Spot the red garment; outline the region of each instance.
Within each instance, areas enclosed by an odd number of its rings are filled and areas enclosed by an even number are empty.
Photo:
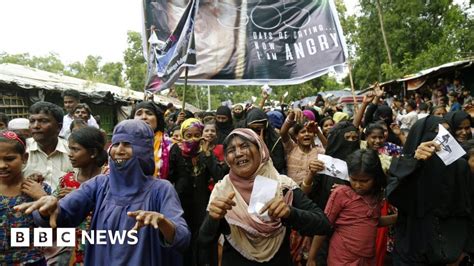
[[[384,265],[384,261],[387,251],[387,241],[388,227],[384,226],[386,227],[380,227],[377,229],[376,246],[376,265],[378,266],[382,266]],[[384,216],[388,214],[388,203],[385,199],[381,210],[381,216]]]
[[[74,172],[70,172],[66,174],[60,179],[60,184],[58,185],[62,188],[74,188],[76,189],[80,187],[80,183],[75,179]]]
[[[214,147],[213,152],[214,156],[216,157],[219,163],[224,162],[224,149],[222,144],[218,144]],[[209,191],[212,191],[215,185],[214,179],[212,178],[209,182],[208,187]]]
[[[381,209],[381,204],[374,196],[364,196],[358,195],[350,186],[339,186],[332,192],[327,204],[325,211],[330,223],[334,228],[334,233],[330,240],[328,259],[328,265],[376,265],[375,247],[377,227]]]
[[[222,144],[217,144],[213,150],[213,153],[219,162],[223,162],[224,160],[224,149]]]

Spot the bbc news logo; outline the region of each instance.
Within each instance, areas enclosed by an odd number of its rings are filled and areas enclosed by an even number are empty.
[[[138,243],[137,230],[126,231],[96,230],[87,231],[82,229],[81,240],[81,244],[104,245],[125,245],[123,244],[131,245],[135,245]],[[74,247],[76,243],[76,228],[56,228],[56,240],[53,246],[61,247]],[[36,247],[52,247],[54,237],[52,228],[33,228],[33,245]],[[11,228],[10,233],[11,233],[11,237],[10,241],[11,247],[29,247],[31,242],[30,235],[30,228]]]

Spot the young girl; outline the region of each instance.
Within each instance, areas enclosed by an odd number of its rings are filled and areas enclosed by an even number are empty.
[[[338,186],[331,195],[325,209],[325,212],[333,228],[334,232],[330,240],[328,257],[327,261],[328,265],[375,265],[375,245],[377,226],[384,226],[395,223],[396,216],[387,216],[381,217],[380,213],[383,189],[386,185],[386,177],[382,169],[380,161],[376,152],[372,150],[359,150],[351,154],[347,159],[348,169],[350,177],[350,186]],[[316,236],[313,240],[309,256],[309,265],[315,265],[315,257],[317,252],[326,236]]]
[[[180,147],[181,147],[181,142],[182,140],[180,134],[180,126],[175,126],[170,130],[171,142],[172,140],[172,145],[176,144],[177,145]]]
[[[221,144],[217,144],[217,128],[216,123],[212,120],[210,121],[209,121],[204,124],[203,135],[204,140],[208,143],[208,150],[212,150],[214,155],[215,155],[220,164],[224,163],[224,152],[223,145]]]
[[[287,158],[286,157],[287,164],[288,176],[301,186],[305,186],[304,180],[310,178],[319,171],[324,169],[324,164],[317,159],[317,155],[325,152],[314,144],[316,124],[314,122],[302,123],[303,117],[307,117],[299,110],[291,110],[280,131],[281,136]],[[310,238],[303,237],[295,231],[293,231],[290,238],[290,248],[291,246],[293,260],[295,265],[300,265],[304,259],[304,255],[309,250],[310,244]],[[296,136],[296,143],[291,139],[288,132],[289,132],[290,126]]]
[[[281,138],[284,146],[284,150],[287,155],[286,159],[287,163],[288,176],[294,180],[298,185],[302,185],[303,180],[316,172],[310,170],[311,166],[319,163],[321,166],[321,162],[317,160],[317,153],[324,153],[324,151],[314,145],[315,131],[316,126],[315,126],[314,122],[306,123],[307,124],[302,123],[303,115],[300,110],[292,110],[289,114],[280,131]],[[290,138],[289,134],[290,126],[296,135],[296,143]]]
[[[384,128],[380,124],[376,123],[372,123],[367,126],[365,130],[366,141],[361,141],[360,149],[369,149],[373,150],[377,152],[382,165],[382,169],[383,169],[385,173],[388,172],[390,165],[392,157],[388,155],[384,145],[385,141],[384,134]]]
[[[42,185],[32,180],[25,180],[22,173],[22,166],[27,162],[27,155],[25,152],[25,141],[12,131],[0,131],[0,265],[46,265],[46,262],[40,249],[32,246],[28,247],[11,247],[10,242],[11,237],[10,232],[11,228],[29,228],[30,232],[30,241],[33,241],[33,233],[34,223],[32,215],[16,213],[13,208],[15,205],[36,200],[41,197],[50,193],[51,191],[50,187],[45,184]]]
[[[93,127],[84,127],[72,132],[69,138],[69,158],[72,165],[77,171],[69,173],[60,178],[58,189],[59,198],[62,198],[74,190],[79,188],[81,184],[98,175],[101,174],[101,169],[107,159],[107,154],[104,149],[105,143],[105,139],[100,130]],[[91,213],[80,226],[76,229],[76,244],[72,260],[75,265],[80,265],[84,263],[84,253],[85,247],[81,242],[82,230],[88,230],[90,225],[91,217]]]

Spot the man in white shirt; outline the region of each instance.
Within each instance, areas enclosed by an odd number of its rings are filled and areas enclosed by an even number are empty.
[[[45,182],[49,184],[53,191],[57,188],[60,178],[68,172],[72,171],[73,168],[68,157],[69,150],[67,141],[58,137],[61,128],[63,116],[63,112],[59,106],[48,102],[37,102],[30,107],[30,114],[29,119],[32,138],[27,139],[27,152],[29,155],[25,169],[23,171],[24,175],[28,177],[34,174],[38,174],[42,176]]]
[[[74,119],[74,110],[76,106],[80,103],[80,95],[78,91],[74,90],[66,90],[63,94],[64,109],[65,109],[67,113],[63,118],[63,122],[61,130],[59,134],[60,137],[67,138],[70,133],[70,126],[72,122]],[[92,127],[100,128],[99,127],[96,121],[92,115],[91,115],[89,120],[87,122],[89,126],[94,126]]]
[[[429,108],[428,104],[424,103],[420,103],[419,107],[418,120],[419,120],[428,116],[429,114]]]
[[[400,129],[406,133],[409,131],[411,127],[415,124],[418,119],[418,115],[416,111],[416,102],[412,100],[408,100],[405,105],[406,114],[405,115],[399,114],[396,119],[401,123]]]

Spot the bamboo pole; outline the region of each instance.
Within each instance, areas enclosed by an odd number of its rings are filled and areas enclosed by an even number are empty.
[[[187,84],[188,78],[188,68],[186,65],[185,70],[185,78],[183,94],[182,105],[182,109],[183,113],[185,111],[186,97]]]
[[[352,71],[352,69],[351,64],[349,59],[347,63],[348,65],[349,75],[351,87],[352,94],[353,98],[354,106],[354,112],[355,114],[358,110],[358,107],[355,92],[355,88],[353,80]]]
[[[144,85],[144,99],[142,100],[146,101],[148,92],[147,93],[148,86],[148,82],[150,77],[148,75],[151,73],[148,73],[149,71],[150,66],[151,62],[149,62],[150,58],[151,48],[152,44],[148,43],[148,40],[146,40],[147,46],[147,53],[146,58],[147,62],[147,78]],[[154,32],[156,28],[155,25],[151,25],[150,30],[150,37]]]
[[[388,61],[389,61],[389,65],[392,66],[392,61],[390,49],[388,43],[385,32],[384,27],[383,16],[382,9],[380,4],[380,0],[376,0],[376,4],[378,13],[382,35],[386,51],[387,51]]]

